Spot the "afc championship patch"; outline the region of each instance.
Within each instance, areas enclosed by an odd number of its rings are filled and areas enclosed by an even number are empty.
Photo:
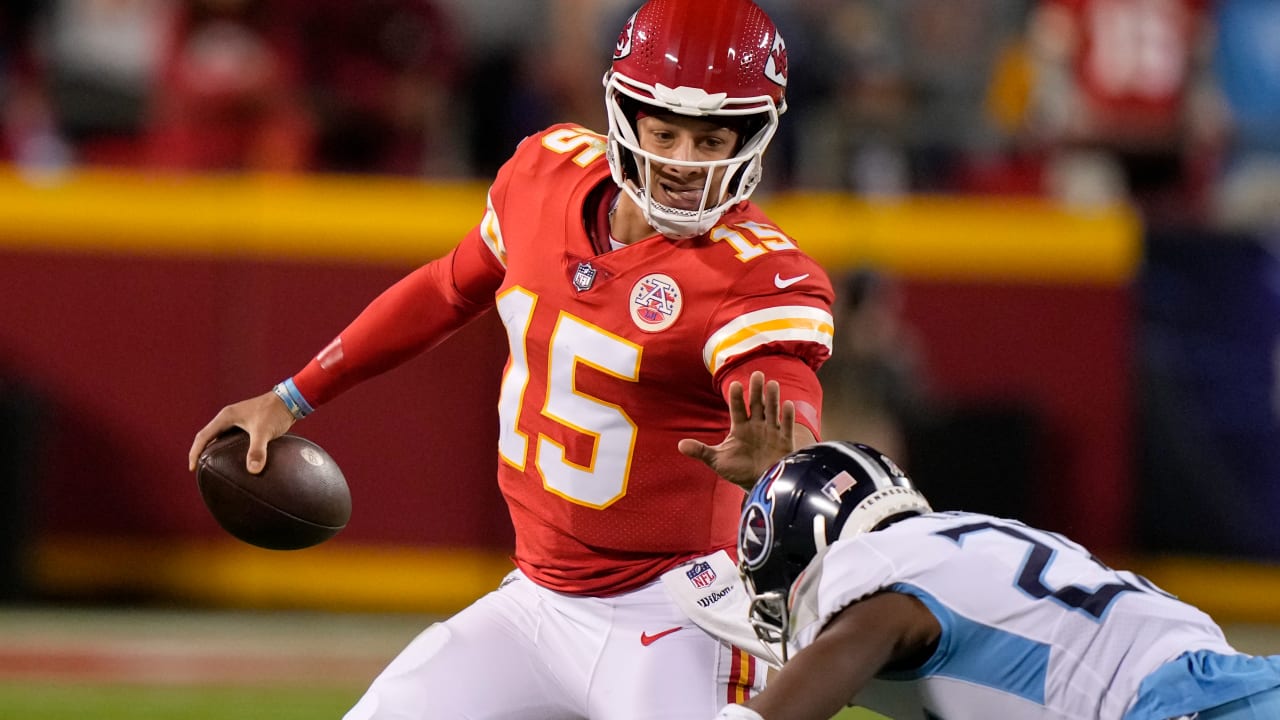
[[[639,329],[646,332],[659,332],[671,326],[679,316],[683,306],[682,292],[676,283],[669,275],[654,273],[641,278],[633,287],[630,294],[630,314],[634,322]]]
[[[693,585],[698,588],[704,588],[708,587],[715,582],[717,575],[710,563],[704,561],[696,563],[685,573]]]

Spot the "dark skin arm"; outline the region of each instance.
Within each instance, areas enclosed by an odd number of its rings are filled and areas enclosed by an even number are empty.
[[[884,591],[848,606],[829,622],[813,643],[797,654],[771,679],[764,690],[744,704],[769,720],[827,720],[851,703],[873,677],[886,667],[917,667],[930,657],[941,635],[941,626],[925,605],[913,596]]]

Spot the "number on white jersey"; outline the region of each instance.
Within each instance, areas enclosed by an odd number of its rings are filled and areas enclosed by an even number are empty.
[[[1102,583],[1091,589],[1068,583],[1054,589],[1044,581],[1063,542],[1060,537],[1025,526],[979,520],[938,531],[934,534],[951,539],[958,544],[963,544],[966,537],[972,534],[994,531],[998,537],[1007,539],[1012,551],[1026,554],[1013,578],[1014,585],[1029,596],[1036,599],[1049,599],[1069,609],[1079,611],[1099,622],[1119,595],[1125,592],[1154,592],[1165,594],[1148,581],[1131,573],[1118,573],[1105,565],[1091,555],[1081,554],[1115,581]]]

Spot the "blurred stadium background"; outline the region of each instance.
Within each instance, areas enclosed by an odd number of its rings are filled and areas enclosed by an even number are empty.
[[[192,434],[224,403],[259,392],[298,368],[389,282],[448,249],[482,214],[486,180],[523,135],[559,120],[604,129],[600,75],[631,0],[7,0],[0,9],[0,605],[0,717],[336,717],[417,629],[493,587],[508,567],[510,527],[492,478],[496,395],[505,342],[496,319],[487,316],[438,349],[336,401],[297,428],[336,457],[353,487],[353,523],[333,542],[295,554],[261,551],[231,542],[206,514],[184,462]],[[791,51],[790,106],[758,201],[830,272],[840,291],[836,358],[824,369],[827,435],[863,439],[897,454],[937,505],[1016,516],[1078,538],[1109,562],[1134,568],[1228,624],[1241,649],[1277,654],[1280,617],[1280,379],[1280,293],[1274,249],[1280,201],[1280,3],[1263,0],[776,0],[760,3],[774,15]]]

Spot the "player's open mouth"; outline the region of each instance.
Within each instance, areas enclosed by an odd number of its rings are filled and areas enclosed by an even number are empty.
[[[678,209],[690,211],[696,211],[701,208],[703,193],[703,187],[674,186],[666,183],[659,183],[663,196],[661,200],[662,204]]]

